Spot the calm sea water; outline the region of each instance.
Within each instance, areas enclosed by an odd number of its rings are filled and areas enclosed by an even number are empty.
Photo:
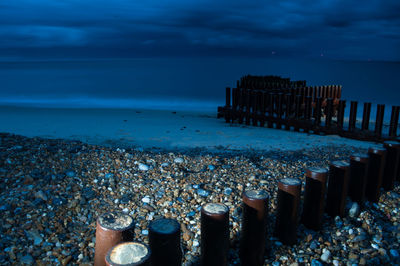
[[[254,59],[202,58],[170,59],[158,59],[100,60],[19,62],[0,62],[0,104],[68,107],[155,108],[197,109],[211,110],[224,103],[225,86],[235,86],[237,79],[246,74],[263,75],[278,75],[296,80],[307,80],[309,85],[320,85],[339,84],[343,85],[342,97],[348,100],[368,101],[393,105],[400,105],[400,86],[397,79],[400,75],[400,63],[380,62],[352,62],[317,60],[307,61],[283,59]]]

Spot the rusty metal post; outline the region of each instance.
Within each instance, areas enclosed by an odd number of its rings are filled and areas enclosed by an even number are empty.
[[[369,127],[370,114],[371,110],[371,103],[364,103],[363,113],[362,124],[362,130],[368,131]]]
[[[250,190],[243,193],[243,205],[242,232],[240,248],[240,258],[243,265],[264,265],[264,258],[265,244],[267,236],[268,203],[269,199],[268,193],[263,190]]]
[[[395,141],[388,141],[384,142],[384,144],[385,149],[386,148],[387,153],[386,154],[386,159],[382,183],[382,187],[387,191],[389,190],[393,190],[394,186],[394,183],[397,177],[397,171],[399,167],[398,162],[399,161],[398,157],[400,156],[400,143]]]
[[[221,203],[207,203],[201,207],[201,265],[228,265],[229,238],[229,210],[227,206]]]
[[[151,252],[148,246],[142,243],[138,242],[124,242],[126,243],[121,243],[114,246],[109,250],[105,258],[105,265],[110,266],[123,266],[121,265],[128,266],[148,266],[152,265],[150,262]]]
[[[397,130],[399,118],[399,114],[400,106],[392,106],[391,119],[390,121],[389,134],[390,137],[396,137],[397,135]]]
[[[384,116],[385,105],[379,104],[377,106],[377,110],[375,124],[375,135],[379,138],[381,137],[382,133],[383,120]]]
[[[354,101],[351,101],[350,111],[349,124],[348,131],[351,132],[355,129],[356,124],[357,112],[357,106],[358,102]]]
[[[365,193],[367,181],[368,165],[369,158],[368,154],[354,153],[350,158],[350,170],[349,187],[348,194],[352,201],[357,203],[361,206],[363,206],[365,198]]]
[[[327,214],[332,217],[341,216],[339,217],[344,217],[345,211],[345,206],[348,187],[349,172],[350,164],[345,161],[332,161],[329,166],[328,183],[328,188],[326,202],[326,207],[325,209]]]
[[[95,253],[94,266],[101,266],[105,265],[105,257],[110,249],[114,246],[122,242],[132,241],[134,236],[134,221],[132,217],[126,214],[117,212],[113,213],[105,213],[99,216],[97,220],[96,232]]]
[[[327,178],[328,171],[326,168],[312,167],[306,170],[306,181],[304,199],[303,209],[301,221],[306,227],[316,231],[320,230],[321,226],[324,209]]]
[[[281,242],[286,245],[294,245],[297,241],[297,236],[298,214],[300,202],[301,184],[300,179],[290,178],[283,178],[278,183],[277,208],[275,231],[275,236],[280,239]]]
[[[182,264],[182,254],[180,238],[181,234],[180,228],[180,224],[176,220],[172,219],[161,218],[151,222],[149,226],[149,245],[152,252],[152,257],[151,261],[153,266],[171,266],[175,265],[177,266]]]
[[[372,202],[378,202],[380,194],[380,190],[382,183],[383,174],[385,163],[386,153],[386,149],[383,147],[370,147],[368,151],[369,158],[368,169],[367,179],[366,196],[367,199]]]

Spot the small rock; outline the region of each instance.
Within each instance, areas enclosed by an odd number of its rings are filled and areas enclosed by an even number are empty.
[[[138,165],[139,170],[144,171],[148,171],[149,170],[149,166],[145,164],[139,163],[139,167]]]
[[[329,259],[331,254],[329,250],[326,250],[321,256],[321,260],[325,262],[328,262]]]
[[[174,163],[175,163],[179,164],[184,162],[184,159],[179,157],[174,159]]]
[[[332,263],[334,266],[339,266],[339,261],[337,260],[333,260]]]
[[[149,196],[144,196],[146,197],[142,198],[142,202],[147,203],[147,204],[151,202],[151,200]]]
[[[231,195],[232,191],[232,189],[228,187],[224,189],[224,194],[228,196]]]
[[[213,165],[208,165],[208,169],[211,171],[214,171],[215,170],[215,166]]]
[[[207,197],[209,194],[209,192],[203,189],[198,189],[197,192],[198,195],[203,197]]]
[[[311,262],[311,266],[323,266],[323,264],[319,261],[315,259],[314,258]]]
[[[360,212],[360,208],[358,204],[359,203],[354,202],[351,207],[349,211],[349,215],[351,218],[355,218],[359,216]]]
[[[192,246],[195,247],[199,246],[199,241],[195,239],[194,241],[193,239],[193,243]]]
[[[389,252],[391,257],[395,259],[398,259],[400,256],[397,250],[392,249],[391,248]]]
[[[35,197],[44,200],[42,201],[47,201],[48,199],[46,195],[43,191],[39,191],[35,193]]]
[[[34,265],[35,262],[33,258],[30,254],[28,254],[22,257],[20,262],[23,264],[30,265]]]
[[[66,176],[72,178],[76,176],[74,175],[76,175],[74,171],[70,170],[66,172]]]
[[[149,233],[147,229],[145,229],[140,232],[144,235],[148,235],[148,233]]]

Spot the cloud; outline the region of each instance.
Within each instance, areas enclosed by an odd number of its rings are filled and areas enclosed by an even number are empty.
[[[17,47],[26,52],[30,49],[51,48],[55,53],[67,50],[78,55],[89,49],[99,52],[98,57],[120,54],[125,56],[180,55],[218,55],[239,56],[270,55],[273,50],[277,56],[301,56],[308,57],[319,56],[321,52],[335,58],[361,59],[370,58],[390,60],[399,60],[400,33],[400,2],[390,0],[384,1],[372,0],[361,3],[355,0],[341,1],[336,0],[324,1],[296,0],[268,1],[213,1],[209,0],[193,1],[130,1],[126,0],[102,1],[71,0],[67,1],[29,0],[14,1],[10,0],[3,0],[0,9],[0,54],[13,49],[18,54]]]

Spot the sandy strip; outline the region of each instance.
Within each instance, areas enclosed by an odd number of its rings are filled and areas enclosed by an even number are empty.
[[[273,129],[253,127],[236,124],[228,124],[222,119],[216,119],[216,112],[163,111],[151,110],[116,109],[73,109],[6,107],[2,106],[0,110],[0,132],[7,132],[32,137],[36,136],[50,138],[58,138],[80,140],[92,144],[132,146],[146,148],[154,147],[168,150],[175,149],[181,149],[204,148],[210,150],[257,150],[261,151],[278,150],[296,150],[306,148],[311,148],[323,145],[343,145],[366,149],[374,143],[364,142],[347,139],[336,136],[319,136]]]

